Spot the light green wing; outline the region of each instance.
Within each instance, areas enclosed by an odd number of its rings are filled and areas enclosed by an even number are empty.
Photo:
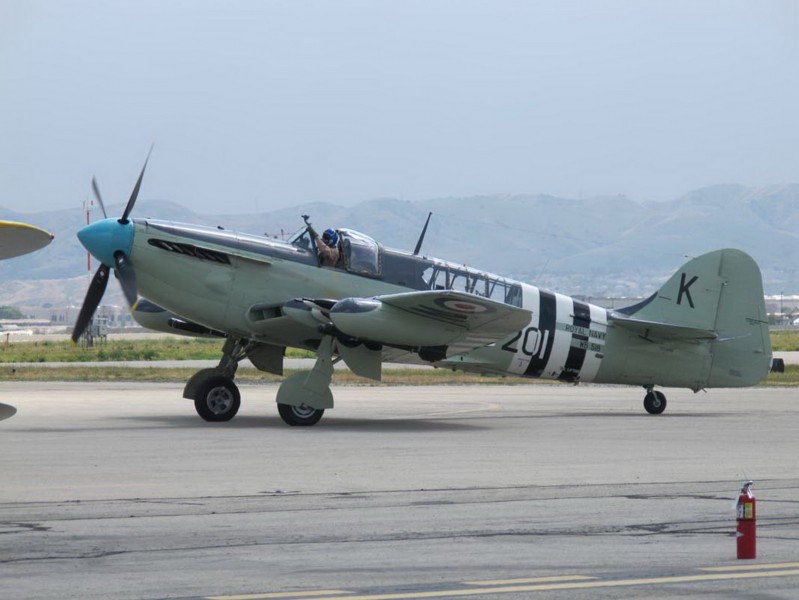
[[[422,291],[379,296],[372,298],[350,298],[337,302],[330,310],[329,315],[336,328],[350,336],[399,347],[446,347],[446,356],[451,356],[494,343],[519,330],[530,322],[531,312],[468,293],[449,291]]]

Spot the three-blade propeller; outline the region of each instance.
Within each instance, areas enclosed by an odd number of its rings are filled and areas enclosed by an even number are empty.
[[[74,327],[71,338],[73,342],[77,342],[88,326],[104,295],[108,282],[111,267],[101,262],[100,266],[92,279]],[[113,254],[113,268],[129,306],[135,305],[137,298],[137,285],[135,271],[129,256],[123,250],[116,250]],[[135,186],[121,217],[116,223],[123,226],[129,224],[129,217],[136,202],[152,148],[151,147]],[[108,218],[96,179],[92,178],[92,189],[105,218]]]

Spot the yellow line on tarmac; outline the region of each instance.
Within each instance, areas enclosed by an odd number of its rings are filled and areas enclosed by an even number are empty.
[[[283,592],[258,594],[236,595],[220,596],[208,597],[207,600],[257,600],[280,599],[303,598],[309,598],[335,595],[350,594],[351,592],[340,590],[316,590],[318,591],[295,592]]]
[[[747,571],[763,570],[776,569],[795,568],[799,567],[799,563],[778,563],[774,564],[765,564],[733,566],[700,568],[699,570],[709,572]]]
[[[394,600],[476,596],[490,594],[588,589],[599,588],[626,587],[650,585],[734,580],[779,577],[799,576],[799,569],[790,569],[786,567],[799,566],[799,563],[783,563],[770,565],[748,565],[740,567],[719,567],[699,569],[705,571],[730,571],[735,569],[747,572],[721,572],[693,575],[617,580],[599,580],[593,577],[579,576],[543,577],[539,578],[474,582],[466,582],[467,585],[483,586],[470,589],[455,589],[414,592],[355,595],[351,592],[338,590],[323,590],[303,592],[284,592],[228,596],[210,597],[206,600],[258,600],[324,597],[324,600]],[[530,585],[504,585],[514,583],[519,584],[530,582]]]
[[[799,576],[799,570],[779,570],[741,573],[724,573],[621,580],[604,580],[509,586],[427,591],[418,592],[353,595],[338,597],[329,597],[325,600],[393,600],[477,596],[490,594],[589,589],[683,583],[794,576]]]
[[[595,580],[599,578],[593,577],[577,575],[571,576],[557,576],[519,579],[496,580],[478,581],[470,581],[464,582],[465,585],[482,586],[499,586],[534,583],[548,583],[559,582],[580,581]]]

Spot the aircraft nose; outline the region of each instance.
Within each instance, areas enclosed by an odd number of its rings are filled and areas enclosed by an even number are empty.
[[[133,225],[130,221],[124,224],[115,219],[105,219],[88,225],[80,230],[77,235],[82,245],[97,259],[110,268],[114,266],[114,254],[119,251],[123,252],[127,257],[131,253],[133,242]]]

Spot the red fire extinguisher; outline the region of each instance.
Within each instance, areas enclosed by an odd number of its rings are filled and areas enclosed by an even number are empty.
[[[752,493],[751,488],[753,481],[746,481],[742,487],[736,504],[737,522],[737,559],[752,559],[756,558],[756,500]]]

